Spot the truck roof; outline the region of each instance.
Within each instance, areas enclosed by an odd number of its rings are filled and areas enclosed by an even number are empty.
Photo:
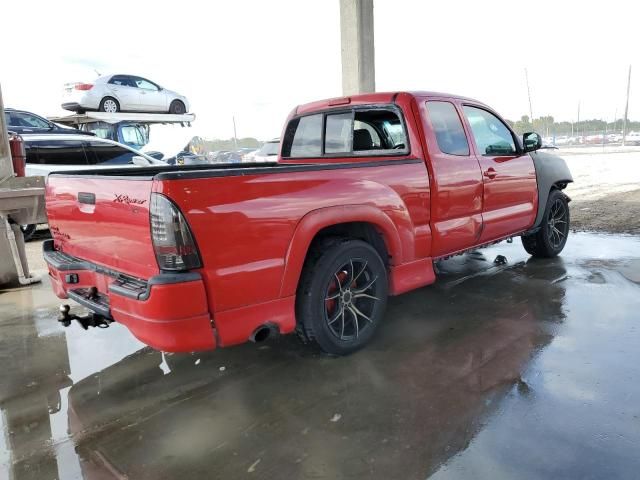
[[[393,103],[396,97],[400,94],[406,94],[415,97],[442,97],[469,101],[479,104],[484,105],[484,103],[471,98],[453,94],[429,91],[397,91],[393,92],[381,92],[361,94],[342,97],[331,98],[300,105],[295,109],[295,114],[299,115],[323,109],[348,105],[358,105],[382,103]]]
[[[115,113],[99,112],[87,112],[82,114],[75,114],[59,117],[48,117],[49,120],[65,125],[75,126],[77,125],[99,121],[113,124],[125,121],[140,123],[157,124],[168,124],[172,123],[187,124],[195,120],[195,114],[191,113],[181,114],[143,113],[125,113],[119,112]]]

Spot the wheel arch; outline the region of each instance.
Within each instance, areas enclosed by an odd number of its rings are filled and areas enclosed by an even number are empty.
[[[544,214],[549,195],[553,189],[563,190],[569,183],[573,182],[573,178],[565,160],[560,157],[544,152],[537,151],[532,153],[536,174],[538,193],[538,204],[536,218],[532,229],[538,228],[541,224],[544,218]]]
[[[393,265],[403,263],[403,251],[400,236],[391,219],[383,212],[375,207],[364,205],[341,206],[322,208],[309,213],[302,218],[296,227],[285,258],[285,267],[281,289],[280,296],[285,297],[295,294],[305,261],[313,244],[321,238],[328,236],[338,236],[361,239],[372,245],[381,256],[386,265]]]

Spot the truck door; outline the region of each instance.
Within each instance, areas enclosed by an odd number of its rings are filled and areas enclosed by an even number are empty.
[[[483,184],[479,162],[470,147],[458,110],[449,99],[434,98],[421,103],[420,107],[422,115],[426,142],[432,171],[431,200],[432,256],[444,256],[477,244],[482,231],[482,206]]]
[[[482,170],[484,188],[482,216],[484,224],[480,242],[490,241],[526,230],[534,223],[537,206],[537,186],[534,163],[531,157],[521,149],[514,134],[502,120],[484,107],[466,104],[462,108],[475,144],[475,153]]]

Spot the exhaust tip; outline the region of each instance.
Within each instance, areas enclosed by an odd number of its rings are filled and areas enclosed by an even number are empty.
[[[270,338],[277,336],[278,332],[278,328],[272,324],[265,324],[258,327],[250,336],[249,340],[255,343],[263,342]]]

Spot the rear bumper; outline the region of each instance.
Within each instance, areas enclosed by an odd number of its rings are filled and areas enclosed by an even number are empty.
[[[123,324],[141,341],[156,349],[169,352],[184,352],[215,349],[216,345],[216,335],[208,308],[206,292],[201,276],[195,272],[157,275],[145,281],[132,278],[111,270],[57,251],[53,247],[53,240],[46,240],[43,245],[44,258],[48,265],[51,284],[56,295],[61,298],[70,298],[96,313]],[[86,289],[93,286],[99,291],[97,297],[89,300],[84,294]]]
[[[66,110],[72,111],[76,111],[82,108],[80,104],[77,102],[64,102],[66,103],[62,103],[61,107]]]

